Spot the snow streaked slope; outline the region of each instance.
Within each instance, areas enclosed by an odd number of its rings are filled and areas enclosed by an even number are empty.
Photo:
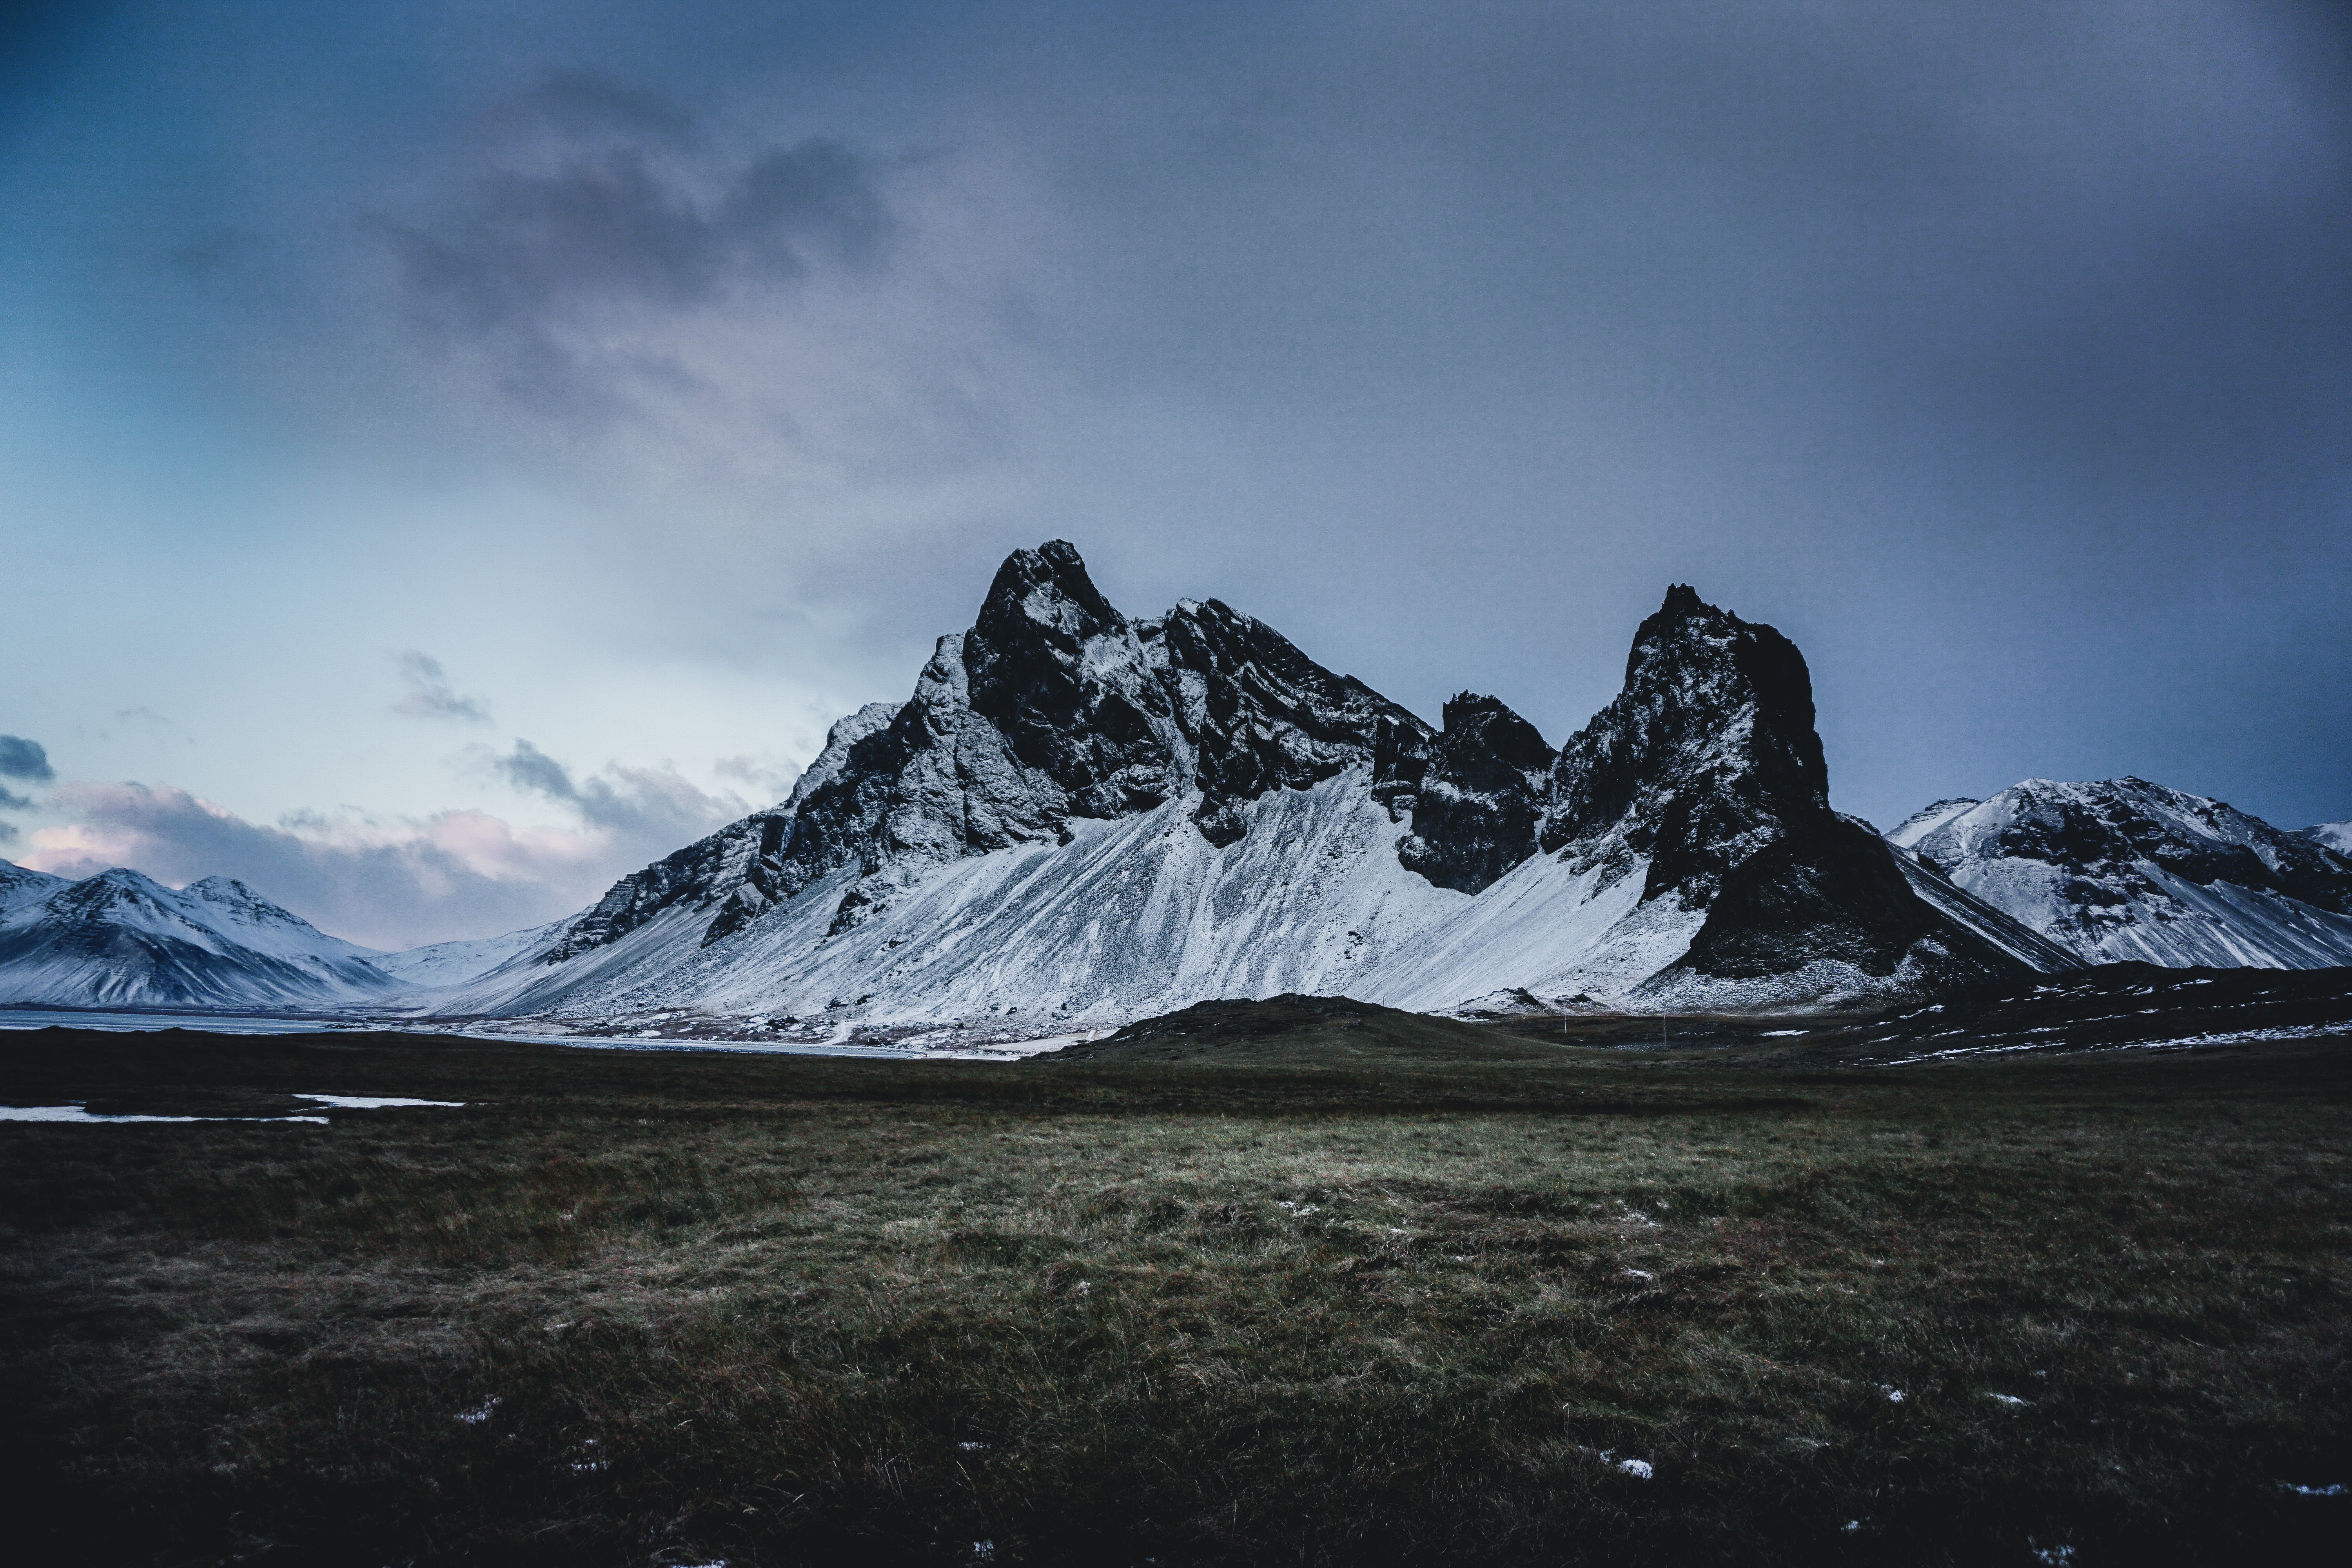
[[[0,919],[20,906],[38,902],[68,885],[68,879],[0,860]]]
[[[120,868],[59,886],[42,899],[18,904],[0,919],[0,1000],[80,1006],[300,1006],[381,1001],[397,988],[393,977],[373,963],[371,952],[321,932],[236,881],[215,877],[175,892],[134,871]]]
[[[541,948],[556,940],[576,917],[569,918],[490,938],[445,942],[395,952],[370,953],[373,964],[409,989],[432,990],[474,979],[523,952]]]
[[[2140,961],[2160,964],[2305,968],[2352,963],[2352,862],[2307,837],[2285,833],[2219,802],[2126,777],[2095,784],[2030,780],[1946,817],[1914,839],[1914,853],[1960,888],[2091,962]]]
[[[1440,1009],[1512,984],[1546,993],[1624,995],[1685,950],[1703,915],[1639,901],[1646,861],[1605,882],[1598,868],[1578,874],[1549,856],[1529,858],[1477,897],[1437,887],[1399,864],[1394,847],[1404,828],[1370,797],[1369,770],[1356,770],[1302,790],[1276,790],[1240,807],[1247,831],[1228,846],[1213,845],[1192,825],[1201,799],[1183,795],[1134,818],[1070,820],[1071,842],[1023,845],[947,863],[909,868],[873,915],[834,933],[834,911],[856,876],[845,868],[735,934],[703,948],[693,919],[641,928],[602,975],[514,963],[451,995],[450,1007],[583,1014],[682,1004],[727,1014],[845,1015],[873,1023],[982,1016],[1012,1008],[1076,1026],[1150,1016],[1202,998],[1337,992],[1400,1007]]]
[[[1914,849],[1921,839],[1980,803],[1974,797],[1950,797],[1934,803],[1916,813],[1884,836],[1888,842],[1902,849]]]
[[[1997,907],[1964,890],[1937,868],[1906,852],[1896,858],[1916,895],[1982,940],[2044,973],[2063,970],[2079,961],[2079,956]]]
[[[1706,919],[1674,900],[1641,900],[1650,863],[1636,854],[1613,866],[1538,853],[1474,896],[1433,885],[1399,862],[1395,844],[1408,830],[1370,796],[1370,770],[1356,770],[1302,790],[1276,790],[1241,808],[1247,831],[1229,846],[1212,845],[1192,826],[1200,800],[1182,796],[1137,818],[1072,821],[1070,844],[1030,844],[908,871],[870,917],[836,933],[833,911],[856,879],[846,869],[708,948],[693,913],[677,908],[596,954],[598,972],[519,960],[440,999],[446,1010],[584,1016],[682,1005],[725,1015],[827,1016],[875,1024],[986,1017],[1013,1010],[1058,1026],[1115,1023],[1172,1010],[1202,998],[1341,994],[1400,1008],[1444,1012],[1506,987],[1635,1006],[1834,1003],[1896,993],[1916,979],[1826,961],[1799,978],[1733,984],[1671,971]]]

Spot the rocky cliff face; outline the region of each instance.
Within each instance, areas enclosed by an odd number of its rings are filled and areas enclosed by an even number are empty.
[[[1976,921],[1924,900],[1876,832],[1832,810],[1807,667],[1798,648],[1771,626],[1747,623],[1677,584],[1636,633],[1622,694],[1564,745],[1552,770],[1538,832],[1540,847],[1571,863],[1611,868],[1647,858],[1642,899],[1706,914],[1674,971],[1703,980],[1743,982],[1791,974],[1827,962],[1882,978],[1907,973],[1922,987],[1966,983],[2063,958],[2011,928],[1990,941]]]
[[[1431,743],[1410,797],[1413,831],[1401,841],[1397,851],[1403,866],[1439,886],[1475,895],[1536,850],[1538,822],[1556,754],[1531,725],[1496,699],[1465,692],[1449,700],[1444,710],[1444,731]]]
[[[1782,837],[1792,821],[1821,822],[1829,816],[1826,768],[1815,727],[1809,673],[1800,652],[1771,626],[1751,625],[1700,601],[1694,589],[1678,584],[1637,631],[1622,694],[1564,745],[1553,768],[1538,832],[1542,849],[1574,859],[1626,863],[1638,855],[1650,860],[1644,900],[1673,894],[1689,908],[1706,908],[1728,870]]]
[[[1326,671],[1270,627],[1216,601],[1185,603],[1156,620],[1129,621],[1099,593],[1074,546],[1055,542],[1012,554],[999,570],[971,630],[941,638],[907,704],[870,707],[835,729],[824,755],[784,805],[743,820],[620,881],[543,959],[556,963],[606,944],[677,904],[714,910],[704,941],[716,942],[829,874],[854,868],[862,879],[839,899],[833,930],[847,931],[868,918],[924,868],[1029,843],[1066,841],[1072,819],[1120,820],[1199,792],[1192,823],[1211,845],[1231,845],[1246,830],[1241,806],[1275,788],[1302,789],[1353,766],[1369,766],[1384,733],[1391,754],[1426,751],[1428,726],[1350,678]]]
[[[1921,812],[1888,837],[1958,886],[2091,962],[2137,961],[2170,965],[2308,967],[2352,963],[2352,862],[2312,836],[2284,832],[2218,801],[2129,777],[2092,783],[2028,780],[1982,802],[1946,801]]]

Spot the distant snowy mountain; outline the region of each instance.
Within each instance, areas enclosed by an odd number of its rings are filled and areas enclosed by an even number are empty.
[[[579,916],[575,916],[490,938],[452,941],[392,952],[368,952],[369,961],[407,990],[424,992],[470,980],[518,955],[556,941]]]
[[[2352,963],[2352,860],[2332,847],[2325,827],[2289,834],[2219,802],[2128,777],[2093,784],[2028,780],[1981,802],[1952,798],[1929,806],[1891,832],[1887,839],[1966,891],[2090,962],[2140,961],[2161,964],[2304,968]]]
[[[1315,991],[1434,1011],[1510,988],[1653,1006],[1839,1001],[2070,964],[2067,955],[1832,811],[1804,660],[1788,640],[1675,589],[1636,634],[1622,696],[1558,752],[1498,700],[1465,694],[1446,706],[1444,731],[1314,661],[1269,627],[1213,600],[1130,621],[1101,597],[1072,546],[1058,542],[1007,559],[970,631],[942,638],[907,704],[872,706],[841,722],[792,798],[635,873],[538,946],[440,995],[441,1009],[591,1015],[657,1005],[888,1023],[1022,1014],[1078,1023],[1116,1022],[1210,999]]]
[[[2352,819],[2347,821],[2319,825],[2300,830],[2297,836],[2311,839],[2338,854],[2352,858]]]
[[[400,987],[369,951],[324,934],[237,880],[210,878],[175,892],[132,870],[117,868],[76,882],[49,877],[45,896],[14,901],[0,917],[0,1001],[89,1006],[145,1005],[225,1007],[320,1005],[384,1000]]]
[[[330,936],[234,879],[209,877],[177,891],[121,868],[75,881],[0,862],[0,1002],[58,1005],[230,1008],[394,1007],[449,984],[465,981],[527,949],[546,945],[566,921],[480,941],[446,942],[398,953],[383,953]]]

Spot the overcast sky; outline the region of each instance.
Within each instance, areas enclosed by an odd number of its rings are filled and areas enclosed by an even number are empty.
[[[1614,693],[1632,632],[1673,581],[1792,637],[1811,661],[1836,805],[1887,825],[1937,796],[2129,773],[2229,801],[2286,827],[2352,816],[2352,54],[2339,8],[2270,3],[1353,4],[179,4],[13,7],[0,54],[0,570],[7,596],[0,721],[0,855],[74,876],[127,863],[169,882],[236,874],[337,933],[381,945],[488,933],[569,912],[619,874],[782,792],[837,715],[908,691],[934,637],[964,626],[1005,551],[1066,536],[1129,614],[1215,595],[1431,719],[1454,689],[1494,692],[1559,742]]]

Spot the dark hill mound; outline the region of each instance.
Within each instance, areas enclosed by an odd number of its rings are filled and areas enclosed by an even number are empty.
[[[1341,997],[1288,994],[1265,1001],[1215,1000],[1137,1023],[1106,1039],[1066,1048],[1047,1060],[1276,1062],[1288,1065],[1402,1059],[1487,1061],[1552,1059],[1567,1054],[1560,1046],[1514,1037],[1485,1026],[1408,1012]]]

